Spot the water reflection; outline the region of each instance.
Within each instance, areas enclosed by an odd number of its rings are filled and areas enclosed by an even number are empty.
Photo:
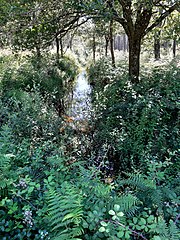
[[[89,84],[88,84],[86,71],[83,71],[78,75],[75,87],[73,92],[73,96],[70,108],[69,109],[68,114],[74,118],[75,120],[80,121],[89,120],[91,115],[91,96],[90,98],[91,92],[91,88]]]

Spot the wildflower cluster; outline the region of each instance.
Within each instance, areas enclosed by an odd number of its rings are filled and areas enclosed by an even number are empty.
[[[30,210],[25,210],[24,213],[24,218],[23,223],[24,223],[29,226],[32,227],[33,225],[32,211]]]

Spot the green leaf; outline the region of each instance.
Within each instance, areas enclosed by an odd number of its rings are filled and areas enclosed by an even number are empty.
[[[116,215],[115,214],[112,218],[112,220],[116,221],[115,220],[117,219],[118,221],[119,217],[118,219]]]
[[[21,229],[25,227],[22,225],[18,225],[18,229],[19,228]]]
[[[141,230],[142,229],[140,225],[139,227],[137,224],[136,228],[137,230]]]
[[[155,216],[151,215],[147,218],[147,223],[150,223],[154,221],[154,217]]]
[[[101,220],[100,224],[105,227],[108,225],[106,222],[102,221]]]
[[[155,223],[147,226],[150,227],[148,228],[152,229],[156,228],[156,224]]]
[[[53,176],[51,174],[48,178],[48,182],[51,182],[53,178]]]
[[[62,222],[63,222],[74,217],[76,215],[74,213],[70,213],[65,216],[64,217],[62,220]]]
[[[117,215],[118,216],[120,217],[124,216],[124,213],[122,212],[118,212]]]
[[[115,204],[114,207],[114,211],[118,212],[120,208],[121,207],[117,204]]]
[[[34,186],[32,186],[28,188],[28,193],[29,193],[33,192],[34,188]]]
[[[83,228],[88,228],[89,226],[89,225],[84,219],[83,224]]]
[[[99,230],[100,233],[101,231],[101,233],[106,231],[105,227],[101,227]]]
[[[130,239],[130,236],[129,232],[126,232],[125,235],[125,239]]]
[[[158,236],[154,236],[153,239],[154,240],[163,240]]]
[[[112,210],[110,210],[109,213],[111,215],[116,215],[116,213]]]
[[[148,227],[145,227],[144,231],[145,229],[145,232],[147,232],[149,231]]]
[[[145,225],[146,224],[146,220],[144,218],[140,218],[139,225]]]
[[[120,239],[121,238],[124,236],[124,231],[121,231],[117,233],[117,235]]]
[[[138,218],[134,217],[133,218],[133,222],[135,225],[138,221]]]

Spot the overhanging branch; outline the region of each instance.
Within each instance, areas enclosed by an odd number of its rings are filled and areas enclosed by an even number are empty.
[[[178,3],[175,4],[168,9],[168,10],[161,14],[159,18],[152,24],[146,29],[144,36],[148,33],[153,29],[159,25],[162,21],[174,11],[177,10],[180,4]]]

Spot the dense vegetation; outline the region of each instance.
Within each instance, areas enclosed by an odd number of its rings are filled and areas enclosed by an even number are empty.
[[[179,18],[179,1],[140,0],[98,1],[50,0],[10,1],[0,0],[0,72],[0,239],[5,240],[47,239],[54,240],[126,240],[180,240],[180,186],[179,131],[179,99],[180,79],[178,43],[179,27],[177,23]],[[86,95],[88,99],[77,98],[73,94],[78,73],[86,73],[91,90],[90,96]],[[90,108],[83,118],[78,115],[77,109],[71,106],[80,101],[79,107],[84,108],[84,101],[90,101]],[[123,34],[124,45],[121,43],[119,34]],[[117,44],[123,51],[114,50]],[[140,54],[141,48],[143,53],[140,67]]]
[[[93,86],[93,100],[95,119],[91,123],[91,133],[80,136],[68,125],[61,131],[65,121],[52,103],[52,99],[57,98],[58,87],[57,79],[64,84],[69,77],[62,79],[62,67],[68,60],[62,60],[61,64],[57,66],[53,59],[48,57],[48,67],[43,61],[43,67],[35,66],[33,57],[26,57],[19,60],[17,65],[11,64],[16,60],[11,57],[1,57],[1,126],[0,137],[1,145],[0,166],[1,210],[0,235],[2,239],[154,239],[179,239],[179,194],[178,121],[178,84],[179,70],[172,64],[168,66],[168,70],[163,68],[153,69],[151,75],[142,77],[143,84],[131,86],[127,77],[122,71],[122,63],[115,71],[107,61],[100,60],[89,68],[89,79],[97,79]],[[91,141],[85,152],[80,151],[83,141]],[[75,136],[82,139],[79,145],[73,140]],[[73,76],[74,70],[72,62],[68,69]],[[63,68],[63,76],[68,76],[67,70]],[[54,89],[50,89],[53,84]]]

